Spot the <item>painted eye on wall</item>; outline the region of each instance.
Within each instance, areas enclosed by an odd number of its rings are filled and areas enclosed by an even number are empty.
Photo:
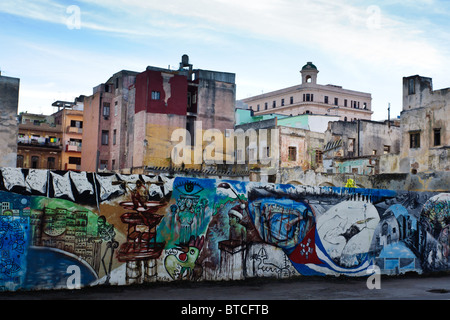
[[[184,182],[186,183],[182,183],[177,186],[176,187],[177,190],[182,193],[190,195],[194,195],[202,191],[203,189],[205,189],[195,182],[189,181]]]

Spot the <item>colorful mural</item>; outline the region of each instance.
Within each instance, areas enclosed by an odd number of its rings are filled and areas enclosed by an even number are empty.
[[[301,186],[153,175],[130,175],[6,168],[0,168],[0,290],[67,289],[75,276],[81,286],[108,284],[119,285],[157,281],[171,281],[234,280],[258,277],[286,278],[296,276],[323,275],[367,276],[367,268],[377,265],[383,274],[399,274],[407,272],[427,273],[449,269],[450,193],[413,192],[371,189]]]

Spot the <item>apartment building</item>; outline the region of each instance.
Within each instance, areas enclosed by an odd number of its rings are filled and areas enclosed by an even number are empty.
[[[59,109],[52,115],[55,120],[55,125],[61,126],[62,131],[61,146],[62,144],[61,161],[61,170],[66,170],[81,171],[81,158],[83,134],[83,103],[84,97],[82,96],[74,100],[76,102],[56,101],[51,105]]]
[[[315,114],[339,116],[341,121],[351,121],[361,119],[366,120],[370,120],[372,115],[371,104],[372,100],[371,95],[372,94],[358,91],[345,89],[341,86],[329,84],[323,85],[317,83],[317,78],[319,71],[315,65],[311,62],[307,62],[300,71],[302,80],[301,84],[251,97],[241,100],[258,115],[274,113],[294,116],[304,114]]]
[[[196,138],[202,140],[203,131],[213,128],[223,131],[234,127],[235,90],[235,74],[231,73],[194,69],[187,55],[183,55],[179,68],[175,70],[149,66],[142,72],[136,72],[123,70],[112,77],[105,83],[94,88],[93,95],[85,99],[85,139],[89,139],[89,143],[83,145],[82,171],[110,170],[131,171],[135,172],[144,170],[149,166],[167,167],[172,165],[172,150],[178,142],[172,141],[172,134],[177,128],[189,132],[192,152]]]
[[[19,130],[17,148],[17,168],[47,169],[60,170],[62,161],[62,138],[63,134],[61,125],[56,125],[54,117],[46,115],[27,113],[20,113],[18,117],[19,121]]]

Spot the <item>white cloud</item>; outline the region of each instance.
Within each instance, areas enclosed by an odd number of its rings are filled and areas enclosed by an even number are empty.
[[[319,0],[198,0],[194,1],[178,0],[163,1],[155,0],[81,0],[76,2],[80,8],[82,32],[89,31],[103,39],[115,37],[115,44],[131,40],[142,44],[143,52],[131,52],[125,47],[113,53],[106,48],[102,54],[96,45],[58,52],[58,46],[46,43],[40,46],[39,40],[27,47],[54,60],[48,63],[50,74],[55,74],[57,68],[65,70],[66,74],[79,73],[76,69],[83,69],[89,89],[96,85],[99,78],[107,77],[121,69],[128,68],[142,70],[149,63],[153,65],[172,63],[167,56],[150,55],[156,47],[161,53],[180,48],[203,53],[202,64],[206,63],[205,56],[213,50],[215,55],[210,58],[213,68],[219,68],[219,61],[228,58],[229,51],[235,51],[234,60],[229,64],[237,74],[238,90],[246,95],[261,93],[261,89],[280,89],[280,82],[270,83],[274,77],[252,79],[252,74],[260,74],[261,64],[245,67],[246,74],[240,73],[239,64],[245,61],[250,64],[258,57],[260,64],[264,59],[274,65],[264,65],[265,69],[285,75],[280,69],[307,62],[318,59],[317,53],[326,61],[328,70],[324,69],[320,77],[331,77],[333,83],[341,85],[346,79],[344,72],[353,75],[354,83],[350,83],[349,88],[373,93],[374,103],[380,103],[383,109],[389,99],[398,108],[401,103],[397,85],[403,76],[424,73],[443,81],[450,70],[447,63],[450,50],[446,41],[449,37],[448,24],[442,28],[426,14],[411,18],[411,12],[437,12],[442,17],[448,16],[448,5],[436,0],[381,1]],[[1,0],[0,12],[65,26],[68,18],[67,7],[56,0],[15,1]],[[289,59],[293,61],[275,61],[273,57],[278,49],[277,45],[288,51],[283,55],[278,55],[278,59]],[[393,6],[408,9],[410,15],[406,16],[403,11],[392,11]],[[253,39],[259,44],[254,46],[258,51],[251,50],[249,44]],[[57,83],[64,81],[64,73],[60,79],[42,80]],[[298,70],[288,70],[298,79]],[[339,76],[330,72],[333,67]],[[357,88],[363,83],[366,89]],[[223,47],[223,57],[218,55]],[[91,76],[95,69],[97,77]]]

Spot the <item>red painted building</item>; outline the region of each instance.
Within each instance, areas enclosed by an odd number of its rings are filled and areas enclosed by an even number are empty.
[[[171,135],[175,129],[187,129],[194,140],[194,121],[200,121],[203,130],[215,128],[223,131],[234,128],[235,91],[235,74],[197,69],[193,69],[188,57],[184,54],[178,70],[167,69],[149,66],[141,73],[122,71],[116,74],[105,83],[94,88],[94,94],[85,100],[85,126],[88,143],[83,143],[82,171],[115,170],[138,172],[147,166],[171,166],[171,150],[177,144],[171,141]]]

